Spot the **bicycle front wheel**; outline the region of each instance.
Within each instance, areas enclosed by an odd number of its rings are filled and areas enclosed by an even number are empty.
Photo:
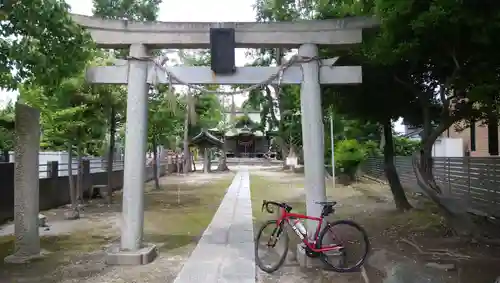
[[[320,258],[323,262],[337,272],[350,272],[355,271],[362,266],[369,252],[370,246],[369,239],[365,230],[358,224],[349,220],[340,220],[328,224],[321,232],[317,244],[317,248],[331,248],[333,249],[321,253]]]
[[[255,243],[255,258],[257,266],[262,270],[268,273],[274,272],[280,268],[285,261],[288,249],[289,238],[284,226],[284,221],[279,226],[276,220],[270,220],[262,225],[257,235]]]

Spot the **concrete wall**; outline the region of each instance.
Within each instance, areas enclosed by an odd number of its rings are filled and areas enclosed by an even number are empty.
[[[464,157],[463,141],[462,138],[440,138],[435,141],[432,150],[432,157]]]
[[[54,173],[53,177],[40,179],[40,201],[39,199],[40,210],[45,210],[58,207],[70,203],[69,188],[69,176],[58,176]],[[14,163],[0,163],[0,224],[13,218],[14,200]],[[83,187],[85,196],[88,192],[92,185],[102,185],[107,183],[107,172],[90,173],[89,170],[84,170],[84,183]],[[113,190],[121,189],[123,185],[123,170],[113,171]],[[146,176],[147,181],[153,180],[153,167],[147,167]],[[166,172],[166,165],[161,165],[159,169],[160,176],[164,176]],[[76,175],[74,179],[76,180]]]

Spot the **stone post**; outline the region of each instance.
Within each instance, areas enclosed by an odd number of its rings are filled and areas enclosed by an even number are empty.
[[[141,44],[134,44],[130,46],[130,55],[132,58],[129,62],[129,80],[128,85],[126,122],[123,200],[121,231],[121,240],[119,248],[114,246],[109,249],[106,260],[108,264],[130,265],[145,264],[153,260],[157,256],[157,251],[154,245],[143,245],[143,233],[144,211],[143,203],[144,201],[144,190],[146,175],[146,149],[147,127],[148,103],[148,86],[147,82],[148,68],[148,62],[141,60],[134,60],[133,57],[142,58],[149,55],[146,45]]]
[[[47,164],[47,178],[57,178],[58,176],[59,168],[58,164],[59,165],[57,161],[48,161]]]
[[[16,143],[14,157],[15,162],[14,185],[15,190],[14,195],[15,248],[13,254],[5,258],[5,262],[14,263],[24,263],[40,256],[40,245],[38,215],[39,213],[39,157],[40,135],[40,114],[38,110],[20,103],[16,103],[15,110],[15,135]]]
[[[50,180],[50,185],[53,191],[57,191],[58,182],[59,170],[59,165],[58,161],[48,161],[47,164],[47,178],[51,179]]]

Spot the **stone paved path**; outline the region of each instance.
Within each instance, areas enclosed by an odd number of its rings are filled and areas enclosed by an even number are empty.
[[[249,175],[248,170],[242,168],[234,178],[231,185],[228,189],[225,196],[212,221],[205,231],[197,246],[173,283],[193,283],[197,282],[212,283],[234,283],[238,282],[255,283],[256,269],[254,258],[254,247]]]

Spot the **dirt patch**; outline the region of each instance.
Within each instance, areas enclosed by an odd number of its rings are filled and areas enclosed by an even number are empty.
[[[327,186],[327,197],[338,202],[335,215],[329,217],[329,220],[344,219],[352,219],[362,225],[368,232],[372,247],[372,252],[363,273],[338,274],[323,270],[303,270],[292,260],[288,260],[282,268],[273,274],[267,274],[259,270],[259,282],[309,282],[366,283],[365,276],[369,278],[369,282],[400,283],[417,283],[424,282],[447,283],[465,282],[492,283],[499,274],[496,270],[499,265],[500,250],[492,247],[477,245],[465,245],[447,238],[448,232],[441,217],[434,206],[421,199],[410,199],[418,208],[404,214],[395,210],[390,190],[386,185],[363,181],[346,186],[338,185],[334,188]],[[289,174],[274,172],[266,175],[260,174],[251,178],[252,198],[254,202],[254,210],[260,210],[262,199],[271,199],[292,202],[303,212],[305,198],[303,192],[293,197],[292,191],[297,192],[303,183],[299,174]],[[449,271],[425,267],[427,262],[446,263],[453,263],[455,268]],[[293,233],[288,232],[293,239],[289,248],[292,254],[298,241]],[[256,213],[256,222],[276,216]],[[286,184],[293,184],[287,188]],[[257,229],[261,225],[256,223]]]
[[[160,257],[149,265],[128,267],[107,267],[104,261],[105,249],[111,244],[119,241],[119,229],[121,206],[121,192],[116,193],[113,205],[105,205],[100,201],[90,203],[83,210],[83,218],[75,221],[61,220],[65,209],[59,209],[43,212],[48,217],[49,231],[41,231],[41,246],[48,253],[45,258],[25,265],[15,265],[0,263],[0,282],[52,283],[91,282],[172,282],[209,223],[218,207],[234,174],[226,173],[196,179],[196,182],[190,182],[189,176],[178,178],[176,184],[171,175],[161,180],[161,190],[153,190],[152,184],[146,185],[145,202],[144,241],[157,244],[160,251]],[[13,236],[4,235],[0,237],[0,257],[4,257],[12,252],[13,244]]]

